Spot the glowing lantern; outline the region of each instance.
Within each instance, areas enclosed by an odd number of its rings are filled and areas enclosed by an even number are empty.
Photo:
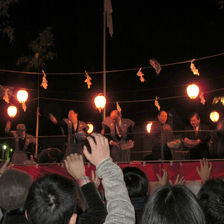
[[[95,96],[94,102],[99,111],[100,113],[101,111],[105,106],[106,104],[106,98],[101,94],[99,94],[96,98]]]
[[[14,106],[9,106],[7,110],[9,116],[11,117],[15,117],[15,116],[17,113],[17,108]]]
[[[88,123],[87,125],[89,128],[87,132],[89,134],[91,134],[93,132],[94,126],[92,124]]]
[[[147,124],[146,128],[149,134],[151,131],[152,122],[151,122]]]
[[[25,90],[19,90],[17,94],[17,98],[20,103],[25,103],[28,98],[28,92]]]
[[[193,84],[191,86],[190,84],[187,88],[187,92],[188,96],[192,99],[194,99],[198,96],[199,92],[199,87],[197,85]]]
[[[219,113],[215,111],[214,111],[210,113],[210,118],[213,122],[217,122],[219,119]]]

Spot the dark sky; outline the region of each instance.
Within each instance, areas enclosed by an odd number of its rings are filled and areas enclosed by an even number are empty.
[[[200,114],[203,122],[208,123],[212,126],[208,118],[210,111],[216,109],[223,113],[223,106],[219,104],[212,107],[211,102],[215,96],[224,95],[223,91],[212,91],[223,87],[224,69],[223,62],[224,56],[215,57],[202,60],[196,60],[195,65],[199,70],[200,76],[194,76],[190,69],[190,62],[177,65],[163,66],[169,64],[197,59],[224,52],[224,10],[220,10],[215,0],[200,1],[196,0],[180,1],[175,0],[171,1],[157,0],[153,1],[143,0],[136,1],[132,0],[126,1],[112,0],[114,33],[112,39],[107,30],[107,70],[124,70],[107,74],[107,114],[116,107],[115,101],[119,101],[122,109],[123,117],[128,117],[141,124],[156,117],[158,111],[153,101],[145,102],[131,102],[127,103],[123,101],[132,101],[154,99],[156,95],[161,98],[159,102],[162,109],[170,111],[173,107],[186,124],[189,114],[196,111]],[[102,92],[103,36],[103,1],[91,1],[81,0],[77,1],[29,0],[20,0],[18,4],[14,4],[9,11],[11,23],[15,30],[15,41],[13,45],[8,44],[8,40],[1,35],[0,69],[22,71],[26,65],[16,67],[16,60],[22,56],[31,54],[28,47],[29,42],[37,38],[39,32],[50,26],[54,35],[54,52],[58,53],[54,61],[47,62],[45,69],[49,86],[47,90],[40,88],[40,97],[45,97],[57,99],[78,100],[83,102],[40,100],[40,134],[47,134],[52,133],[52,125],[47,118],[47,113],[52,112],[59,118],[67,117],[68,108],[77,108],[81,120],[95,122],[99,124],[103,116],[94,108],[93,99],[98,93]],[[30,94],[26,113],[24,113],[19,105],[18,115],[12,120],[14,127],[18,123],[27,123],[33,135],[35,131],[37,100],[31,100],[37,97],[38,76],[4,72],[0,72],[0,84],[13,86],[16,92],[19,87],[27,88]],[[199,98],[191,100],[187,97],[180,97],[186,95],[187,83],[197,82],[206,99],[206,104],[202,105]],[[162,72],[157,76],[154,70],[150,67],[149,58],[154,58],[159,61],[162,66]],[[4,124],[4,119],[8,119],[6,112],[7,104],[1,99],[1,124]],[[92,79],[92,86],[88,90],[85,81],[84,70],[89,72]],[[141,66],[147,82],[141,83],[136,73]],[[80,73],[84,75],[51,75],[47,73]],[[12,103],[18,104],[13,98]],[[162,100],[162,99],[172,97],[172,99]],[[90,72],[100,72],[95,74]]]

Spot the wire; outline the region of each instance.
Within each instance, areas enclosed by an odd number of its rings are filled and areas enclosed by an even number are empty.
[[[18,71],[8,70],[4,70],[0,69],[0,72],[6,72],[16,74],[14,73],[21,74],[39,75],[43,75],[43,73],[31,72]],[[116,70],[106,71],[107,74],[110,73],[126,72],[131,71],[137,71],[140,69],[138,68],[131,68],[129,69],[122,69]],[[84,72],[80,72],[76,73],[45,73],[48,75],[83,75],[86,73]],[[188,63],[189,63],[193,60],[188,60],[184,61],[165,64],[161,65],[161,67],[164,67],[176,65]],[[200,58],[194,60],[196,61],[205,60],[207,59],[216,57],[224,55],[224,51],[223,53],[207,56]],[[88,74],[101,74],[104,72],[102,71],[99,71],[95,72],[88,72]],[[150,66],[148,67],[142,67],[142,69],[151,69],[154,67]]]

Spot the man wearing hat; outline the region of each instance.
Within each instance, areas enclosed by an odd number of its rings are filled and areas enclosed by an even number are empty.
[[[11,123],[9,120],[6,125],[5,132],[7,133],[11,132],[13,135],[15,139],[14,144],[14,151],[12,157],[12,163],[16,164],[23,163],[24,161],[29,159],[33,161],[35,140],[35,137],[31,135],[26,133],[26,126],[23,124],[18,124],[16,128],[16,131],[11,131]]]

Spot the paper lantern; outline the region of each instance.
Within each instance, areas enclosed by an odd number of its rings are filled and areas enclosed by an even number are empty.
[[[147,124],[146,128],[148,133],[152,132],[151,131],[152,122],[151,122]]]
[[[219,119],[219,113],[215,111],[214,111],[210,113],[210,118],[213,122],[217,122]]]
[[[28,92],[25,90],[19,90],[17,94],[17,98],[20,103],[22,103],[26,102],[26,101],[28,98]]]
[[[99,111],[100,113],[101,111],[105,106],[106,104],[106,98],[101,94],[99,94],[96,98],[95,96],[94,102]]]
[[[15,116],[17,113],[17,108],[14,106],[9,106],[7,110],[9,116],[11,117],[15,117]]]
[[[88,123],[87,125],[89,128],[87,132],[89,134],[91,134],[93,132],[94,126],[92,124]]]
[[[199,87],[197,85],[193,84],[191,86],[190,84],[187,88],[187,92],[188,96],[192,99],[194,99],[198,96],[199,92]]]

